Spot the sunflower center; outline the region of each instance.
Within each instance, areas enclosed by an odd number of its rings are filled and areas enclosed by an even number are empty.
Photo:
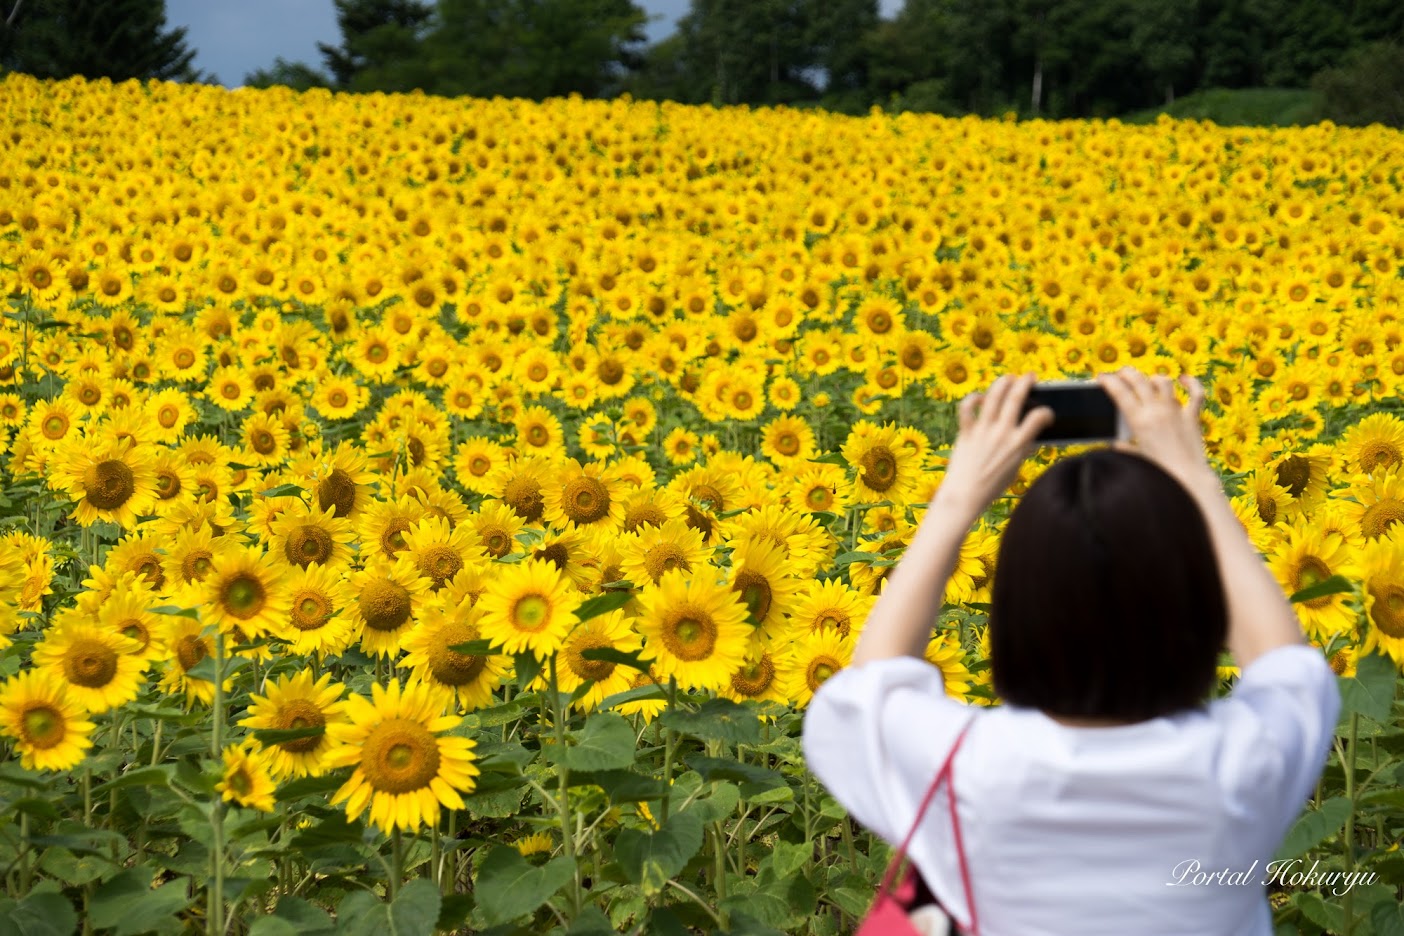
[[[492,467],[492,463],[490,459],[482,455],[476,455],[469,459],[468,465],[469,473],[477,477],[481,477],[487,473]]]
[[[489,555],[499,558],[505,555],[511,550],[512,538],[507,529],[496,527],[480,529],[479,533],[482,546]]]
[[[319,508],[322,512],[334,507],[334,516],[339,518],[349,516],[355,505],[357,492],[355,482],[348,473],[339,468],[333,470],[319,482],[316,490]]]
[[[269,455],[276,451],[277,445],[276,439],[272,433],[266,430],[257,430],[252,435],[250,441],[251,447],[258,453],[262,455]]]
[[[544,502],[538,481],[528,478],[514,478],[506,484],[503,493],[503,499],[525,522],[532,523],[540,519],[543,511]]]
[[[448,649],[452,645],[469,642],[480,638],[480,633],[476,627],[459,624],[446,628],[439,636],[438,645],[429,652],[429,668],[437,683],[455,687],[469,684],[476,680],[486,667],[487,657],[464,654]]]
[[[91,466],[85,474],[84,482],[87,500],[96,508],[102,510],[114,510],[121,507],[135,492],[133,471],[122,461],[115,459],[108,459]]]
[[[806,681],[811,691],[816,690],[841,667],[841,662],[833,657],[826,655],[820,655],[811,660],[806,670]]]
[[[598,480],[587,476],[581,476],[573,479],[566,485],[562,502],[562,509],[566,516],[577,524],[586,524],[594,522],[607,515],[610,504],[609,490]]]
[[[395,582],[387,579],[377,579],[366,585],[360,595],[360,608],[366,626],[379,631],[388,632],[397,630],[409,620],[412,609],[410,593],[407,589]]]
[[[325,714],[309,699],[294,699],[286,702],[278,709],[276,720],[277,727],[284,730],[320,727],[325,726]],[[316,749],[324,737],[314,736],[289,740],[278,743],[280,748],[291,753],[306,753]]]
[[[118,653],[98,640],[80,638],[74,641],[62,658],[65,676],[69,683],[87,688],[100,688],[109,684],[117,672]]]
[[[1293,454],[1284,459],[1278,466],[1276,472],[1276,480],[1278,484],[1288,490],[1293,498],[1298,498],[1306,488],[1310,477],[1310,464],[1307,458]]]
[[[223,586],[221,597],[221,605],[226,612],[237,618],[246,619],[253,617],[261,611],[266,602],[266,592],[263,583],[255,576],[245,573],[238,573]]]
[[[176,646],[176,655],[182,671],[188,672],[208,656],[208,649],[204,641],[193,635],[186,635],[179,639]]]
[[[363,743],[361,765],[367,781],[377,792],[396,794],[410,793],[426,789],[439,772],[440,756],[435,736],[421,723],[408,719],[397,718],[386,720],[371,730]]]
[[[864,454],[860,461],[861,469],[860,474],[862,482],[871,489],[879,492],[888,490],[895,482],[897,465],[895,456],[889,448],[883,445],[876,445]]]
[[[626,532],[632,532],[644,526],[650,526],[661,527],[667,520],[666,514],[655,504],[651,502],[647,502],[631,509],[626,514],[623,527]]]
[[[646,571],[656,583],[663,573],[674,568],[679,568],[685,571],[690,571],[691,567],[683,550],[676,543],[666,542],[651,547],[644,555],[644,564]]]
[[[1399,464],[1401,460],[1401,453],[1394,445],[1383,441],[1372,441],[1363,446],[1359,458],[1360,467],[1363,471],[1372,472],[1378,469],[1389,469]]]
[[[753,698],[760,696],[773,683],[776,673],[774,662],[769,654],[763,654],[760,659],[744,666],[731,676],[731,684],[734,691],[740,695]]]
[[[1404,586],[1393,583],[1376,584],[1372,582],[1368,587],[1373,600],[1370,616],[1375,626],[1386,635],[1393,638],[1404,638]]]
[[[601,660],[586,659],[582,654],[587,650],[603,648],[611,646],[610,642],[602,635],[594,633],[586,633],[572,641],[567,657],[567,664],[573,672],[583,680],[598,682],[607,678],[613,674],[616,664]]]
[[[1276,502],[1271,497],[1259,497],[1256,501],[1257,511],[1259,516],[1265,524],[1272,525],[1276,522],[1278,511]]]
[[[817,632],[830,627],[844,637],[848,636],[851,629],[851,620],[848,615],[836,610],[827,610],[814,620],[813,630]]]
[[[309,631],[316,630],[324,626],[331,616],[333,610],[331,602],[325,595],[314,591],[303,591],[294,596],[290,618],[294,627],[301,631]]]
[[[533,594],[520,597],[513,606],[512,615],[513,627],[519,631],[536,632],[542,629],[550,620],[551,605],[544,596]]]
[[[65,720],[62,713],[57,709],[47,705],[39,704],[25,710],[21,719],[21,731],[27,744],[39,749],[48,749],[60,743],[65,736]]]
[[[182,489],[181,481],[177,473],[168,469],[158,469],[155,480],[157,497],[161,500],[171,499],[179,494]]]
[[[770,609],[772,601],[771,587],[765,576],[744,568],[737,573],[732,589],[739,593],[742,600],[747,606],[754,621],[759,622],[765,619]]]
[[[536,424],[528,429],[527,436],[527,440],[531,445],[539,447],[547,445],[550,441],[550,434],[546,427]]]
[[[777,436],[774,445],[775,449],[782,454],[788,456],[794,456],[799,451],[800,445],[798,437],[794,432],[783,432]]]
[[[704,660],[711,656],[717,639],[717,629],[715,623],[704,610],[693,608],[684,608],[676,619],[663,629],[663,643],[673,655],[687,662]]]
[[[433,580],[432,590],[437,591],[463,568],[462,558],[454,549],[445,545],[434,545],[422,551],[417,565],[420,572]]]
[[[184,578],[188,583],[202,580],[208,574],[212,567],[212,553],[207,550],[198,550],[190,553],[181,561],[181,571]]]
[[[1328,566],[1320,559],[1314,556],[1306,556],[1301,559],[1297,570],[1295,591],[1300,591],[1318,584],[1331,577],[1331,572]],[[1334,596],[1327,595],[1303,602],[1309,607],[1316,608],[1322,607],[1330,603]]]
[[[330,559],[334,548],[334,543],[329,532],[318,526],[310,524],[298,528],[289,535],[285,543],[285,555],[289,562],[304,568],[313,563],[324,564]]]
[[[806,493],[805,500],[811,510],[827,510],[833,505],[834,495],[830,489],[822,486],[812,488]]]
[[[1363,513],[1360,521],[1363,534],[1370,539],[1378,538],[1393,524],[1404,518],[1404,502],[1393,498],[1387,498],[1370,505]]]

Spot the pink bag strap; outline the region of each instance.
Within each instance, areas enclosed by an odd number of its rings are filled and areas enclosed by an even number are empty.
[[[954,758],[974,721],[973,717],[960,732],[946,758],[920,803],[912,826],[891,861],[879,886],[879,894],[889,893],[896,873],[903,860],[928,807],[943,779],[947,781],[948,799],[963,888],[970,915],[970,932],[978,936],[979,930],[973,895],[973,889],[963,844],[963,839],[959,823],[951,778]]]

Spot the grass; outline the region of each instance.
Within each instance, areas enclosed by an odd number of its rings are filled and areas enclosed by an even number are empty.
[[[1181,119],[1207,120],[1222,126],[1297,126],[1317,122],[1320,118],[1320,98],[1314,91],[1303,89],[1250,88],[1246,89],[1209,89],[1193,93],[1177,100],[1168,106],[1135,112],[1121,118],[1124,123],[1151,123],[1162,113]]]

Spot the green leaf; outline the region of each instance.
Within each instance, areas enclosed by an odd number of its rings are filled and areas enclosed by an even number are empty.
[[[261,496],[270,498],[288,496],[300,496],[304,490],[300,485],[286,483],[258,492]]]
[[[875,554],[859,551],[844,552],[833,560],[833,565],[840,566],[850,564],[854,562],[858,562],[871,563],[881,558]]]
[[[829,464],[836,465],[845,467],[849,464],[840,452],[834,451],[815,458],[808,459],[810,463]]]
[[[671,815],[658,831],[650,832],[626,828],[619,832],[615,842],[615,854],[624,872],[633,883],[639,884],[646,895],[658,894],[670,879],[680,873],[691,859],[700,851],[703,843],[703,818],[698,814],[687,810]]]
[[[1390,658],[1375,653],[1358,659],[1356,676],[1339,678],[1343,713],[1357,713],[1383,723],[1390,720],[1399,672]]]
[[[1386,901],[1381,901],[1373,906],[1369,917],[1374,930],[1375,936],[1404,936],[1404,908],[1397,903]]]
[[[598,771],[570,771],[568,781],[570,787],[593,785],[600,787],[613,803],[636,802],[661,799],[665,789],[663,782],[656,778],[639,774],[632,771],[619,769]]]
[[[485,656],[501,654],[501,649],[498,643],[489,639],[480,639],[452,645],[448,648],[453,652],[469,656]]]
[[[1321,896],[1313,892],[1297,892],[1292,895],[1292,901],[1307,919],[1333,933],[1344,932],[1345,916],[1342,908],[1334,904],[1326,902]]]
[[[170,881],[154,889],[149,886],[152,878],[150,870],[132,869],[111,878],[95,892],[90,907],[91,921],[96,928],[114,928],[114,936],[135,936],[152,931],[180,931],[181,924],[176,915],[192,903],[187,893],[189,882],[185,880]]]
[[[253,736],[262,744],[266,746],[281,744],[285,742],[317,737],[325,736],[325,725],[316,725],[297,728],[279,729],[257,729],[252,732]]]
[[[1284,860],[1298,857],[1342,828],[1351,808],[1351,801],[1344,797],[1333,797],[1322,803],[1319,809],[1306,812],[1293,824],[1273,860]]]
[[[760,724],[756,713],[746,706],[725,698],[714,698],[706,701],[695,711],[675,709],[663,713],[658,721],[681,734],[707,741],[751,744],[760,742]]]
[[[79,918],[72,905],[63,895],[50,890],[35,890],[24,897],[17,903],[7,900],[0,900],[0,932],[17,936],[71,936],[78,930]]]
[[[603,911],[598,906],[590,905],[585,908],[580,915],[575,918],[566,932],[565,936],[612,936],[617,932]]]
[[[623,607],[630,601],[633,595],[631,591],[610,591],[592,597],[581,603],[576,612],[577,619],[582,622]]]
[[[334,927],[327,913],[304,899],[290,896],[284,896],[279,898],[272,916],[293,923],[299,932],[305,936],[316,936],[322,930],[329,930]]]
[[[405,885],[390,904],[383,903],[367,892],[357,892],[344,899],[338,908],[337,936],[433,936],[441,905],[442,898],[437,885],[421,877]]]
[[[575,862],[564,854],[539,867],[531,866],[514,847],[494,846],[480,867],[474,887],[480,913],[488,926],[506,923],[535,911],[575,876]]]
[[[455,893],[443,897],[440,908],[439,916],[436,922],[436,928],[441,931],[456,932],[460,931],[468,920],[472,910],[476,905],[476,900],[472,894],[459,894]]]
[[[35,797],[25,797],[13,801],[9,804],[9,808],[17,813],[22,813],[45,822],[56,822],[61,818],[61,814],[49,799]]]
[[[761,870],[769,869],[775,880],[782,881],[799,872],[814,855],[814,847],[809,843],[790,843],[778,841],[771,848],[770,854],[761,860]]]
[[[684,758],[687,765],[698,772],[705,781],[721,780],[762,784],[769,786],[785,786],[786,782],[781,774],[773,770],[724,758],[716,758],[699,755]]]
[[[151,612],[160,614],[184,617],[197,620],[199,619],[199,613],[198,609],[192,608],[183,608],[172,605],[163,605],[150,608]]]
[[[63,847],[48,848],[40,862],[40,868],[56,879],[66,884],[78,886],[97,880],[112,867],[111,859],[104,855],[85,855],[80,857]]]
[[[613,647],[596,647],[582,651],[581,656],[587,660],[606,662],[625,666],[643,672],[648,672],[651,663],[640,659],[641,651],[625,652]]]
[[[543,663],[531,652],[516,653],[513,658],[517,684],[520,688],[524,688],[534,681],[543,669]]]
[[[620,715],[605,712],[593,714],[587,719],[583,730],[568,732],[564,751],[557,746],[542,746],[543,755],[552,763],[562,763],[571,770],[596,771],[628,768],[633,764],[635,753],[635,735],[629,722]]]
[[[253,923],[248,932],[248,936],[303,936],[304,932],[291,922],[274,916],[260,916]]]
[[[1316,583],[1293,594],[1290,598],[1291,603],[1299,603],[1331,595],[1353,591],[1353,583],[1345,577],[1340,575],[1332,575],[1326,579]]]
[[[598,707],[602,710],[613,708],[636,701],[650,701],[666,699],[666,691],[656,684],[637,687],[609,696],[602,700]]]
[[[338,772],[315,777],[305,777],[289,781],[278,788],[275,798],[280,802],[290,801],[310,796],[324,796],[338,789],[345,783],[346,778],[339,770]]]
[[[176,768],[173,763],[130,770],[113,779],[92,788],[92,795],[97,796],[119,789],[143,786],[169,787]]]

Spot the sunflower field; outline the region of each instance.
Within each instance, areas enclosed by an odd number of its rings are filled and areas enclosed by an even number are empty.
[[[851,932],[891,852],[853,822],[805,770],[798,737],[807,700],[847,660],[867,614],[940,483],[958,400],[1006,371],[1069,379],[1123,366],[1206,381],[1206,443],[1242,521],[1340,678],[1346,710],[1323,782],[1278,855],[1369,880],[1341,895],[1307,881],[1272,893],[1282,932],[1404,933],[1404,730],[1397,690],[1404,650],[1404,144],[1404,135],[1378,128],[1243,129],[1164,119],[1152,126],[708,108],[616,100],[488,101],[11,77],[0,83],[0,259],[6,284],[0,353],[0,932],[23,934],[631,934]],[[967,537],[927,654],[954,697],[992,704],[984,630],[1006,500]],[[1022,469],[1014,497],[1061,453],[1045,448]]]

